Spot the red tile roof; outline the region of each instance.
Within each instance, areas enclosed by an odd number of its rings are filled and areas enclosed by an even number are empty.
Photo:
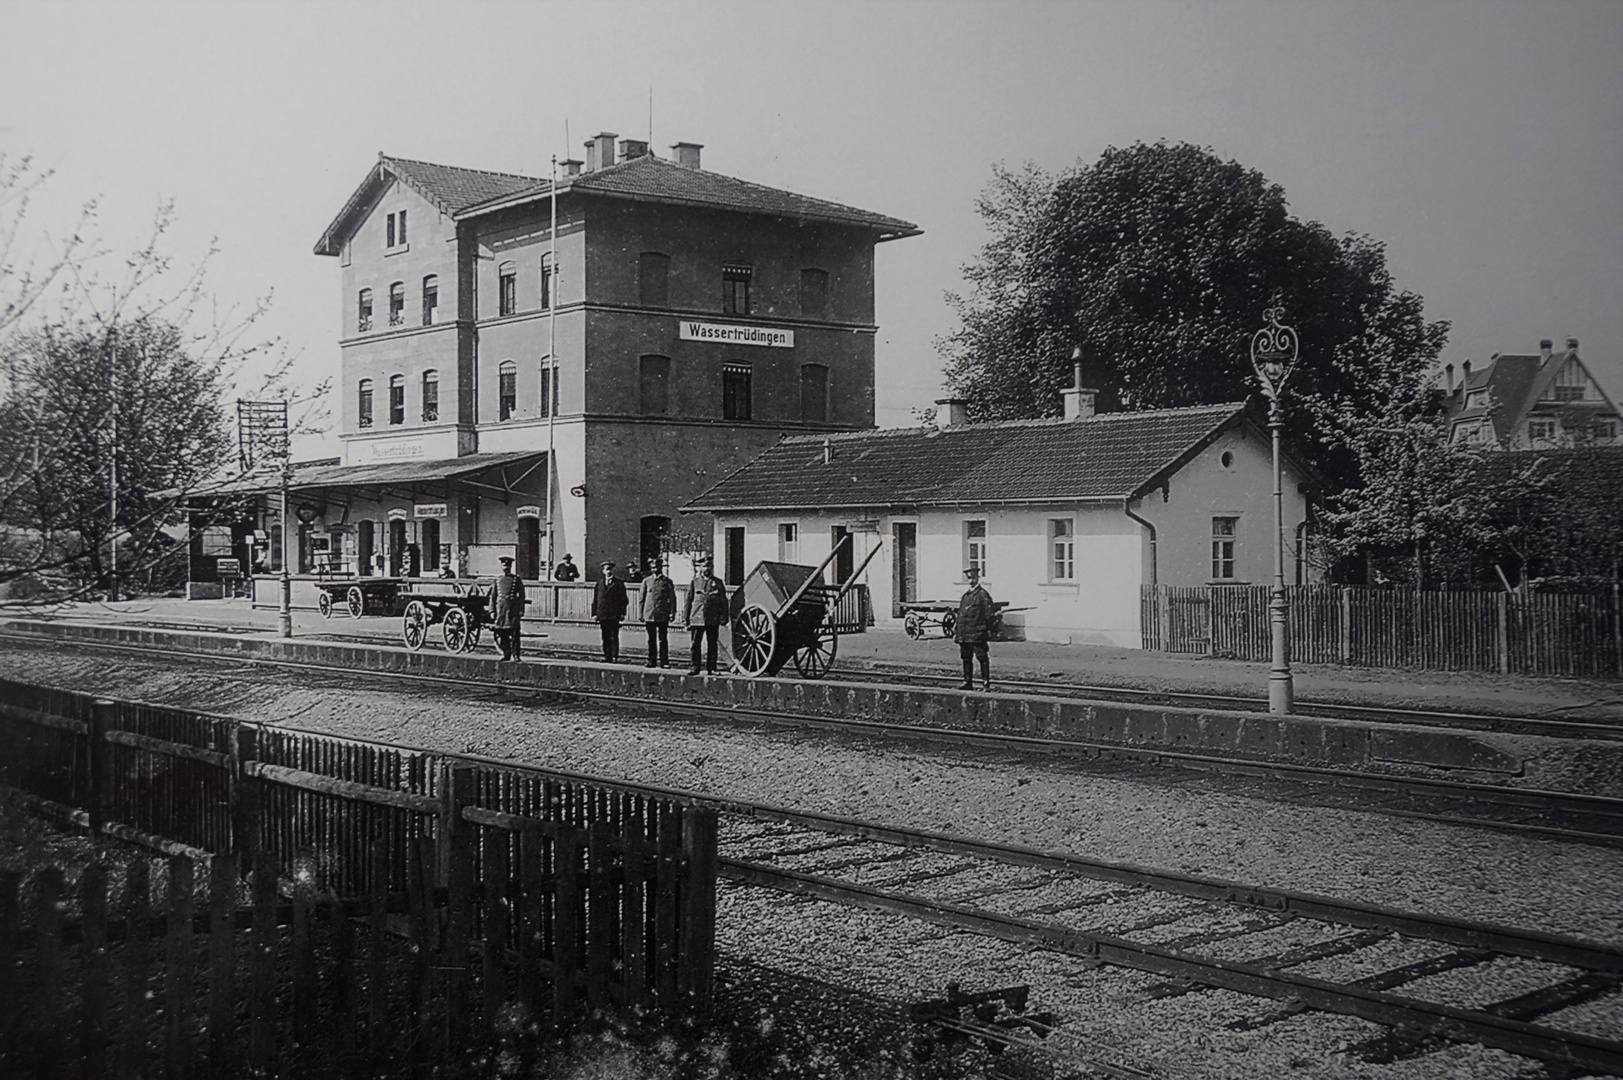
[[[1246,413],[1244,402],[1178,409],[1106,414],[1082,420],[1047,419],[980,424],[943,428],[908,428],[786,438],[682,508],[691,511],[719,511],[1044,502],[1131,498],[1154,486]],[[825,440],[833,458],[824,463]]]

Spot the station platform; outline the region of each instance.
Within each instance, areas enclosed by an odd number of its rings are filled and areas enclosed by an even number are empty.
[[[1300,701],[1522,716],[1557,716],[1570,719],[1623,720],[1623,682],[1462,672],[1417,671],[1302,664],[1294,667],[1295,692]],[[1183,693],[1266,698],[1269,665],[1099,646],[1013,641],[991,643],[993,687],[1001,679],[1133,688]],[[194,600],[151,598],[114,603],[90,602],[41,610],[0,605],[0,618],[62,620],[116,627],[213,631],[273,638],[277,635],[278,612],[253,608],[247,600]],[[873,630],[840,638],[832,678],[882,675],[887,672],[956,675],[961,671],[956,645],[945,638],[911,639],[898,630]],[[400,644],[400,619],[392,617],[324,618],[312,611],[293,612],[293,637],[305,641]],[[599,650],[599,631],[595,625],[525,621],[526,657],[566,656],[574,660]],[[639,667],[645,656],[642,625],[628,622],[621,629],[621,665]],[[672,669],[686,666],[688,635],[680,627],[671,628]],[[437,630],[431,632],[424,652],[442,651]]]

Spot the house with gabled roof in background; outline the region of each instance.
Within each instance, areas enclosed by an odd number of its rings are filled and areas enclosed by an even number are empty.
[[[888,546],[864,572],[877,625],[899,627],[908,603],[956,600],[965,587],[963,570],[973,565],[996,600],[1011,604],[1005,626],[1031,640],[1141,647],[1142,586],[1260,584],[1272,581],[1274,541],[1271,438],[1243,403],[1094,416],[1093,392],[1072,388],[1062,418],[966,424],[962,402],[947,402],[946,423],[929,427],[787,437],[682,508],[713,515],[722,574],[735,585],[762,559],[816,565],[850,535],[831,577],[843,582],[876,546]],[[1305,581],[1302,541],[1309,508],[1310,470],[1285,456],[1284,511],[1288,582]]]
[[[1551,339],[1541,340],[1539,354],[1495,354],[1487,366],[1473,371],[1470,360],[1464,362],[1459,383],[1455,384],[1453,364],[1445,366],[1444,399],[1450,421],[1450,440],[1488,445],[1507,450],[1543,450],[1623,444],[1623,419],[1614,400],[1607,394],[1579,356],[1577,338],[1567,338],[1565,351],[1554,353]]]

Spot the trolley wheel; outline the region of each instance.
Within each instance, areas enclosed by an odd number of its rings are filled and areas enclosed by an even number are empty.
[[[403,636],[406,646],[414,651],[419,650],[425,642],[427,632],[431,619],[427,606],[420,601],[414,600],[407,604],[403,616]]]
[[[797,670],[803,678],[823,678],[832,667],[837,653],[838,634],[834,627],[826,622],[817,627],[812,641],[794,652],[792,658]]]
[[[757,677],[767,672],[773,661],[777,635],[776,620],[772,613],[757,604],[744,606],[735,621],[733,631],[733,653],[741,673],[748,677]]]
[[[925,632],[924,621],[917,612],[908,612],[904,618],[904,630],[907,636],[914,639],[923,639]]]
[[[323,618],[331,618],[333,613],[334,607],[332,595],[324,589],[319,592],[317,603],[318,610]]]
[[[946,638],[953,637],[956,624],[956,612],[948,612],[943,614],[941,625],[942,636]]]
[[[442,630],[445,647],[449,652],[456,653],[469,651],[473,646],[475,635],[466,612],[459,608],[453,607],[446,610]]]
[[[358,619],[364,615],[366,610],[365,597],[359,586],[350,586],[346,594],[347,607],[351,617]]]

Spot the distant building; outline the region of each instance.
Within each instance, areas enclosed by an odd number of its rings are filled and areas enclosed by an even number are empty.
[[[965,587],[962,571],[974,564],[994,597],[1017,608],[1005,622],[1030,639],[1140,647],[1141,585],[1263,584],[1272,581],[1274,542],[1270,435],[1238,404],[1093,416],[1090,391],[1067,390],[1066,418],[964,425],[961,404],[951,403],[945,426],[788,437],[683,507],[713,514],[721,571],[735,585],[762,559],[817,565],[847,533],[854,535],[853,553],[832,576],[842,580],[878,544],[890,549],[870,563],[866,581],[879,625],[898,625],[906,602],[956,600]],[[1306,470],[1286,459],[1284,497],[1288,582],[1305,579],[1299,554],[1308,507]]]
[[[874,424],[874,248],[879,242],[920,234],[910,222],[705,171],[697,143],[676,143],[671,161],[652,155],[647,143],[603,133],[588,141],[586,162],[563,161],[556,191],[557,237],[552,237],[553,189],[550,180],[381,156],[314,246],[317,254],[338,258],[343,299],[338,400],[341,465],[296,471],[292,499],[299,512],[297,572],[433,573],[449,561],[464,575],[495,572],[499,556],[515,555],[521,576],[541,579],[567,550],[582,567],[610,558],[622,564],[659,555],[679,506],[786,434],[848,432]]]
[[[1537,355],[1495,354],[1487,366],[1475,371],[1467,360],[1456,384],[1452,364],[1445,367],[1445,400],[1450,420],[1450,438],[1512,450],[1539,450],[1620,444],[1620,412],[1578,355],[1578,339],[1568,337],[1565,352],[1553,353],[1551,339],[1542,340]]]

